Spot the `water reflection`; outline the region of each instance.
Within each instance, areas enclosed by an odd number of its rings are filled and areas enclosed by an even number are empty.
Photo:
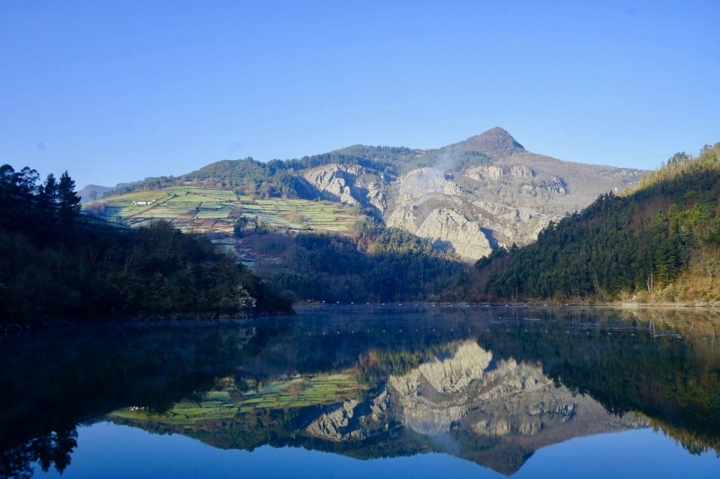
[[[701,315],[670,317],[597,312],[478,308],[403,307],[329,308],[303,312],[296,317],[228,325],[198,325],[114,326],[40,334],[3,339],[0,410],[0,477],[31,477],[33,462],[44,470],[53,467],[62,472],[70,463],[78,425],[103,420],[139,427],[151,432],[183,434],[222,449],[253,449],[263,445],[297,446],[360,458],[390,457],[435,451],[458,456],[508,475],[518,471],[537,449],[575,437],[652,426],[679,440],[690,453],[720,449],[720,358],[714,340],[715,319]]]

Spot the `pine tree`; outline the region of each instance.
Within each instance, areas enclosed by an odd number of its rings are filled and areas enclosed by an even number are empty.
[[[66,171],[61,176],[57,189],[58,209],[58,218],[60,223],[60,227],[64,230],[70,229],[74,220],[78,215],[81,207],[80,203],[80,199],[75,192],[75,184]]]
[[[47,213],[53,217],[55,216],[55,211],[57,207],[58,197],[58,184],[54,174],[48,174],[45,182],[39,189],[39,201],[40,207],[44,209]]]

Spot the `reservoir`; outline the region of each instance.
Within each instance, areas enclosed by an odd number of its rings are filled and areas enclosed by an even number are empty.
[[[312,478],[478,477],[482,478],[603,477],[720,477],[720,345],[714,336],[720,324],[712,311],[629,311],[571,308],[486,307],[474,305],[421,305],[411,304],[304,306],[295,316],[228,321],[97,324],[10,335],[0,338],[0,477],[123,478],[191,477]]]

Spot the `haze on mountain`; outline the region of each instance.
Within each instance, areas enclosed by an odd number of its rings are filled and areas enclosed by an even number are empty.
[[[356,208],[388,226],[400,228],[431,241],[437,248],[453,252],[466,261],[473,261],[489,254],[498,246],[523,245],[532,242],[546,225],[588,205],[601,194],[620,191],[640,180],[641,170],[568,162],[528,151],[505,130],[497,127],[463,141],[434,150],[356,145],[327,153],[290,160],[262,163],[250,159],[218,161],[179,177],[151,178],[115,189],[110,195],[189,184],[211,189],[223,189],[260,198],[280,197],[330,201]],[[153,216],[150,208],[144,216]]]

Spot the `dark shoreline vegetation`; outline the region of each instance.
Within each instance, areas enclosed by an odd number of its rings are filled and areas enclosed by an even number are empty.
[[[74,192],[74,181],[65,172],[58,183],[51,173],[42,184],[37,172],[27,167],[17,172],[7,164],[0,168],[0,316],[5,324],[35,325],[54,319],[87,321],[117,318],[157,317],[164,315],[215,317],[242,317],[248,315],[290,313],[290,300],[279,292],[271,289],[249,270],[218,250],[210,241],[200,235],[184,234],[161,221],[144,228],[131,229],[80,215],[80,200]]]
[[[257,274],[221,252],[203,235],[182,233],[162,221],[134,229],[81,215],[73,180],[65,172],[58,182],[51,174],[42,183],[37,172],[26,167],[18,172],[6,164],[0,170],[0,313],[6,324],[37,324],[54,319],[89,321],[116,318],[240,317],[291,312],[291,301],[364,302],[417,301],[461,301],[479,303],[540,301],[553,303],[575,301],[598,303],[622,301],[713,304],[720,299],[720,174],[720,144],[705,147],[697,159],[678,153],[634,190],[621,195],[605,194],[589,207],[545,228],[534,243],[525,247],[499,248],[470,268],[459,263],[450,251],[439,250],[432,242],[396,228],[386,228],[368,211],[350,235],[273,233],[257,221],[239,218],[234,232],[258,252],[273,256],[273,261],[258,265]],[[362,164],[360,158],[347,153],[301,160],[296,166],[276,161],[262,167],[249,160],[247,169],[223,161],[204,168],[207,179],[219,179],[233,187],[257,180],[261,174],[337,161]],[[386,165],[386,174],[398,174],[399,158],[410,159],[413,151],[377,150],[394,160]],[[266,177],[268,187],[253,183],[266,195],[296,195],[278,188],[285,183],[271,176]]]

